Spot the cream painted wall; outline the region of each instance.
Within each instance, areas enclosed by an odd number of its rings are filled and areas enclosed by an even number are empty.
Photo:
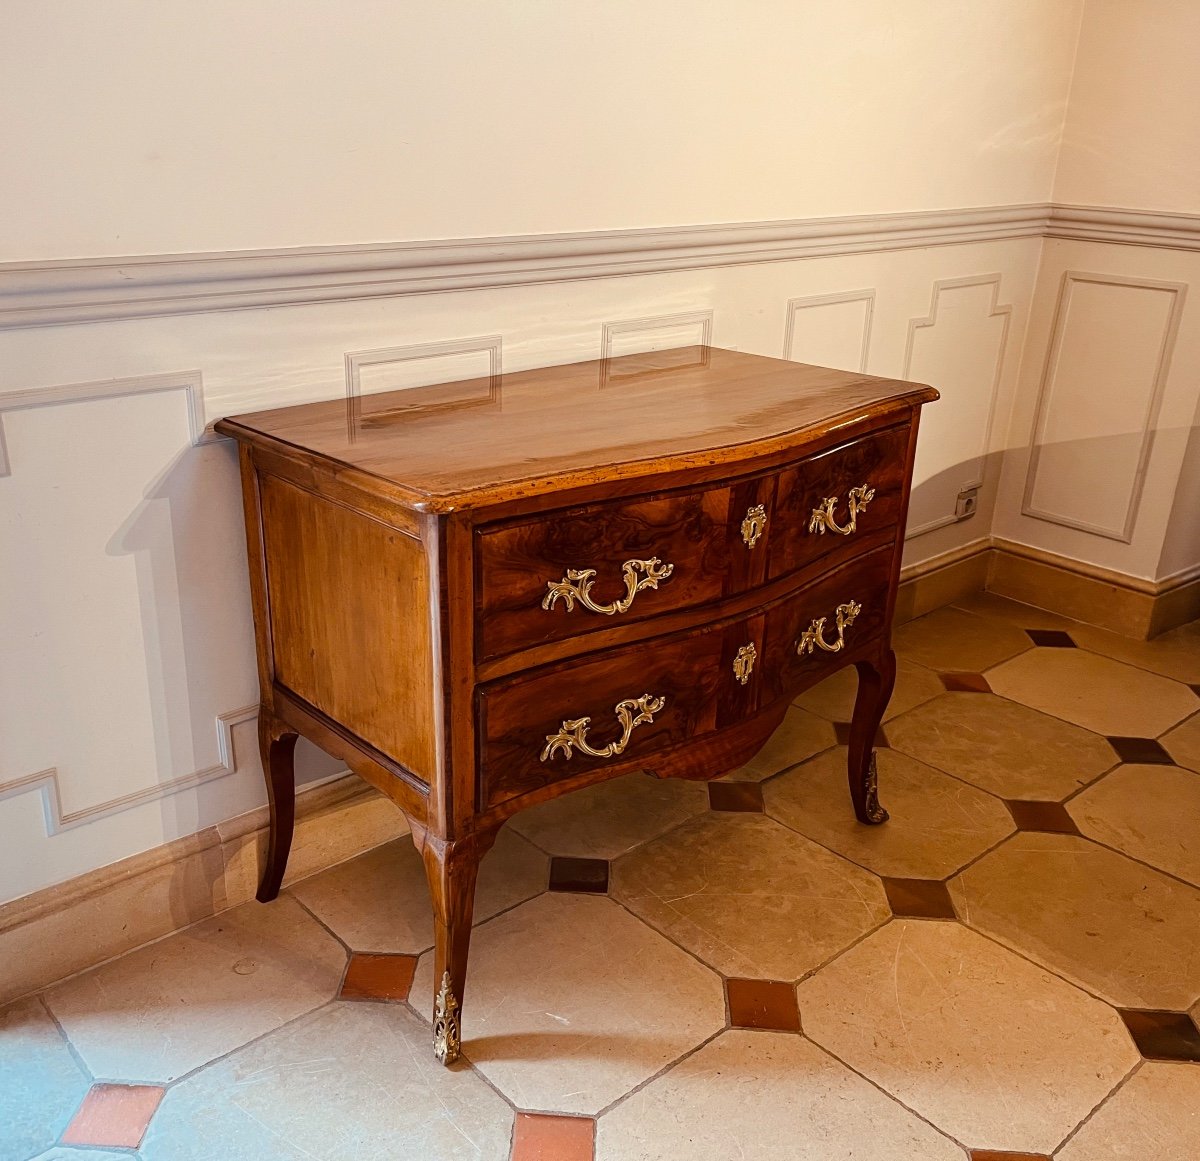
[[[295,0],[176,2],[8,0],[0,49],[0,261],[774,219],[1049,201],[1083,6],[1058,0],[679,3],[656,0],[589,6],[537,0],[409,5]],[[710,328],[714,344],[936,382],[944,395],[923,424],[909,562],[919,562],[991,531],[1154,576],[1181,466],[1194,399],[1195,302],[1184,310],[1135,537],[1125,546],[1020,515],[1021,486],[1059,280],[1067,267],[1191,283],[1195,255],[1131,247],[1051,242],[1032,237],[565,282],[0,331],[0,420],[10,473],[0,479],[0,902],[228,818],[263,801],[250,712],[256,694],[234,457],[225,441],[193,446],[194,426],[240,410],[343,395],[347,353],[459,341],[468,351],[366,372],[362,389],[454,377],[499,339],[506,369],[598,356],[605,323],[630,347],[693,341]],[[982,479],[980,515],[948,523],[959,487]],[[23,392],[74,386],[72,401],[5,410]],[[335,763],[308,748],[301,772],[309,782],[335,773]]]
[[[1054,190],[1054,200],[1070,204],[1113,206],[1192,213],[1200,212],[1200,71],[1196,64],[1200,44],[1200,5],[1193,0],[1087,0]]]
[[[776,219],[1046,201],[1052,184],[1081,0],[854,0],[608,0],[601,6],[558,0],[358,0],[346,5],[327,0],[5,0],[0,67],[0,261],[368,242]]]

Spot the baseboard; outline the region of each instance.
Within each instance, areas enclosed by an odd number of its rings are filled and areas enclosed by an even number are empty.
[[[902,569],[894,619],[899,625],[985,588],[991,556],[991,540],[985,537]]]
[[[266,807],[0,906],[0,1004],[34,992],[253,898],[266,845]],[[285,885],[408,832],[407,824],[394,804],[353,775],[349,774],[298,795],[296,829]]]

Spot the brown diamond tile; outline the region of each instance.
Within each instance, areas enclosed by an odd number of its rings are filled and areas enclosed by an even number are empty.
[[[551,861],[549,887],[550,891],[605,894],[608,888],[609,864],[607,860],[588,858],[560,857],[553,857]]]
[[[936,880],[883,877],[883,885],[894,916],[943,919],[957,919],[952,900],[945,883]]]
[[[851,726],[850,722],[837,721],[833,723],[838,746],[849,746]],[[887,738],[885,730],[882,726],[877,730],[874,744],[876,748],[890,748],[890,744]]]
[[[988,693],[992,692],[987,680],[979,673],[943,673],[939,675],[944,688],[949,692]]]
[[[592,1118],[518,1112],[515,1121],[511,1161],[592,1161],[594,1152],[595,1123]]]
[[[762,787],[758,782],[710,782],[708,785],[709,803],[712,810],[727,812],[762,812],[764,808]]]
[[[1200,684],[1190,684],[1189,687],[1199,698],[1200,696]]]
[[[1200,1032],[1188,1013],[1167,1011],[1119,1009],[1119,1013],[1142,1056],[1151,1060],[1185,1061],[1200,1062]]]
[[[756,979],[731,978],[724,982],[733,1027],[762,1029],[789,1032],[800,1032],[800,1020],[794,985],[785,982]]]
[[[1110,736],[1106,739],[1113,747],[1122,762],[1134,764],[1157,764],[1168,765],[1173,764],[1172,758],[1159,742],[1153,739],[1138,737]]]
[[[1012,1152],[989,1150],[972,1150],[969,1155],[971,1161],[1052,1161],[1047,1155],[1039,1153]]]
[[[90,1089],[61,1139],[65,1145],[137,1149],[165,1092],[164,1088],[157,1086],[100,1083]]]
[[[1019,830],[1074,835],[1080,835],[1078,827],[1062,803],[1049,801],[1006,800],[1006,804]]]
[[[1024,630],[1037,647],[1075,648],[1076,644],[1069,634],[1065,631],[1050,629],[1028,629]]]
[[[405,1001],[408,997],[417,961],[415,956],[395,954],[366,954],[356,953],[351,955],[339,997],[344,1000],[372,1000]]]

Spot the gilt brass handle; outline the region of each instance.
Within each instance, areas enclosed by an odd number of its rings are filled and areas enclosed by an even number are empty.
[[[808,526],[809,533],[824,534],[826,530],[842,535],[849,535],[856,531],[857,515],[863,511],[874,497],[876,490],[865,484],[851,489],[848,494],[849,521],[844,527],[835,522],[834,509],[838,502],[837,497],[825,498],[819,507],[813,509]]]
[[[625,751],[633,731],[640,724],[652,722],[654,715],[664,708],[665,698],[645,694],[638,698],[623,700],[616,705],[615,712],[622,729],[622,736],[618,741],[611,742],[601,749],[594,749],[586,740],[591,721],[590,717],[563,721],[558,733],[546,736],[546,745],[541,754],[541,761],[546,762],[560,751],[569,759],[573,756],[573,747],[577,747],[581,753],[594,758],[608,758],[618,756]]]
[[[838,632],[837,639],[831,643],[825,640],[824,632],[828,617],[822,617],[814,619],[808,629],[804,631],[796,645],[796,651],[799,656],[810,654],[817,648],[827,652],[837,652],[843,650],[845,643],[845,630],[850,627],[861,611],[861,605],[852,600],[838,606],[835,613],[835,620]]]
[[[622,566],[626,595],[610,604],[598,604],[591,599],[591,591],[595,581],[596,569],[567,569],[564,578],[557,582],[547,582],[548,592],[542,602],[543,609],[551,610],[560,597],[564,600],[568,612],[573,611],[577,600],[585,609],[607,616],[626,613],[631,606],[637,593],[645,589],[657,589],[659,582],[667,579],[673,574],[674,564],[662,564],[658,557],[647,560],[628,560]]]
[[[741,532],[743,540],[748,548],[753,548],[766,529],[767,525],[767,514],[764,506],[760,504],[749,508],[741,524]]]

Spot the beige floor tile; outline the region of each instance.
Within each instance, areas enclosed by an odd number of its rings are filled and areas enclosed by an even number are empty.
[[[97,1077],[133,1082],[167,1082],[326,1002],[335,995],[346,960],[344,949],[293,900],[285,896],[268,905],[253,903],[229,911],[49,990],[46,1001],[82,1058]]]
[[[706,784],[677,779],[660,779],[648,774],[638,773],[583,789],[519,813],[508,825],[549,853],[562,856],[613,859],[709,807]]]
[[[953,607],[981,616],[991,617],[1004,621],[1021,629],[1053,629],[1071,631],[1081,623],[1055,613],[1032,606],[989,592],[979,592],[953,601]]]
[[[783,980],[797,979],[888,917],[889,911],[879,879],[759,814],[711,814],[697,818],[613,864],[610,892],[648,922],[726,975]]]
[[[598,1119],[596,1161],[726,1161],[751,1157],[758,1161],[829,1161],[852,1158],[856,1161],[964,1161],[964,1151],[808,1041],[798,1036],[731,1030]]]
[[[951,607],[944,607],[896,629],[892,638],[898,655],[939,672],[950,671],[981,672],[1032,647],[1032,640],[1020,629],[1001,620],[977,616]]]
[[[1078,645],[1084,648],[1185,683],[1200,683],[1200,621],[1195,621],[1167,632],[1149,641],[1127,637],[1091,626],[1079,625],[1071,631]]]
[[[513,1117],[511,1109],[469,1067],[442,1068],[431,1055],[429,1027],[403,1006],[338,1003],[327,1007],[205,1069],[169,1090],[151,1124],[139,1154],[147,1161],[359,1161],[378,1159],[437,1161],[505,1161]]]
[[[463,1015],[464,1055],[520,1109],[593,1114],[708,1038],[726,1023],[721,980],[608,898],[546,893],[481,927],[474,933]],[[427,1014],[433,1005],[432,952],[420,960],[412,992],[416,1004]]]
[[[417,954],[433,945],[432,911],[423,863],[411,839],[405,836],[295,885],[290,891],[355,951]],[[474,916],[477,923],[546,889],[549,861],[544,853],[505,827],[480,867]]]
[[[1049,1153],[1140,1059],[1115,1011],[1063,981],[957,924],[898,920],[875,933],[797,988],[804,1033],[937,1126],[972,1148]]]
[[[802,766],[766,784],[765,791],[766,813],[877,874],[895,877],[943,879],[1015,830],[1012,818],[1001,800],[893,750],[877,751],[881,800],[892,815],[888,822],[877,827],[860,824],[851,810],[846,777],[846,749],[840,749],[815,757]]]
[[[1193,1064],[1149,1062],[1109,1100],[1056,1156],[1056,1161],[1191,1161],[1200,1156],[1200,1068]]]
[[[791,705],[787,711],[784,721],[760,751],[747,763],[726,775],[728,781],[761,781],[808,758],[817,753],[836,744],[836,736],[831,721]]]
[[[1196,695],[1185,685],[1081,649],[1045,648],[1028,652],[985,673],[993,692],[1103,735],[1156,737],[1196,711]]]
[[[86,1078],[71,1055],[67,1043],[38,1000],[27,999],[0,1010],[0,1161],[24,1161],[55,1144],[91,1085],[90,1078]]]
[[[831,721],[850,722],[858,685],[857,671],[851,666],[842,669],[796,698],[794,704]],[[902,658],[898,660],[896,685],[884,716],[887,721],[941,694],[944,688],[937,674],[923,666]]]
[[[1200,887],[1200,774],[1168,765],[1121,765],[1071,801],[1067,807],[1082,833]]]
[[[1085,730],[997,696],[974,693],[947,693],[888,724],[887,733],[892,747],[1006,799],[1062,800],[1116,764],[1117,756],[1107,741]]]
[[[1176,763],[1200,773],[1200,712],[1164,735],[1161,742]]]
[[[1031,832],[1015,836],[950,882],[950,889],[961,918],[971,926],[995,937],[1120,1006],[1183,1011],[1200,996],[1200,892],[1079,837]]]

